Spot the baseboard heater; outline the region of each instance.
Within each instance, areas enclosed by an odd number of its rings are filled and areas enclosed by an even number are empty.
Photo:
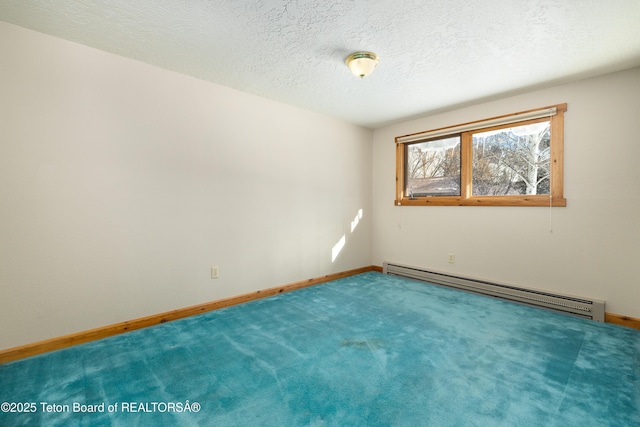
[[[453,288],[481,294],[533,306],[560,312],[604,323],[605,311],[605,301],[551,293],[530,289],[522,288],[510,285],[495,283],[473,278],[458,276],[440,272],[430,271],[417,267],[408,266],[389,262],[383,262],[383,274],[385,274],[404,277]]]

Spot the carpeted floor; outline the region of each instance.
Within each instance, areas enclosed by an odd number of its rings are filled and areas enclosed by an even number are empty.
[[[137,426],[565,426],[640,426],[640,331],[590,321],[372,272],[46,354],[0,366],[0,426]]]

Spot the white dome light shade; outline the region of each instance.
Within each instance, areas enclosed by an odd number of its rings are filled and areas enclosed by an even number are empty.
[[[353,53],[346,58],[345,62],[355,76],[356,75],[362,79],[372,73],[379,61],[379,57],[375,53],[362,51],[364,52],[357,52]]]

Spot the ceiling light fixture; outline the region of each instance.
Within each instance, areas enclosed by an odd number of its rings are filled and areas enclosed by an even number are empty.
[[[346,59],[345,62],[355,76],[356,75],[362,79],[372,73],[379,62],[379,58],[377,54],[371,52],[361,51],[350,54]]]

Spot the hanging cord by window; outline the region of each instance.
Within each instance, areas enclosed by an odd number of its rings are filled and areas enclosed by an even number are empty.
[[[549,232],[552,233],[553,233],[552,213],[552,196],[550,193],[549,200]]]

